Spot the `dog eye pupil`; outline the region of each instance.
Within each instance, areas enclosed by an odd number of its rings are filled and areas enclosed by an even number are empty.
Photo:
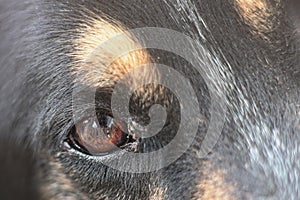
[[[68,140],[71,147],[84,153],[95,156],[99,156],[107,154],[117,149],[117,147],[121,148],[128,143],[132,141],[132,137],[123,132],[121,124],[119,123],[113,118],[109,116],[101,116],[96,120],[92,119],[88,119],[78,122],[72,129],[69,135]]]

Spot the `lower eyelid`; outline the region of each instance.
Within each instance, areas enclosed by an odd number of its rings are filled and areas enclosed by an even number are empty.
[[[117,157],[122,155],[122,153],[121,151],[117,151],[112,153],[101,156],[95,156],[86,154],[76,150],[70,147],[70,145],[66,142],[64,142],[64,149],[67,150],[68,154],[74,156],[78,156],[85,159],[94,161],[102,163],[105,160],[117,158]]]

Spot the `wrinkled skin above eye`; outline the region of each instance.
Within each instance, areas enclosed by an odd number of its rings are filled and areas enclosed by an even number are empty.
[[[128,143],[133,141],[132,137],[123,132],[123,129],[120,123],[116,122],[116,120],[109,116],[101,116],[96,120],[92,119],[88,119],[78,122],[71,130],[69,137],[69,142],[73,148],[82,152],[88,154],[95,156],[99,156],[107,154]]]

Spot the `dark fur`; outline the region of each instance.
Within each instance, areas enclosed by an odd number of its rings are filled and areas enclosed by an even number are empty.
[[[211,185],[211,189],[224,188],[233,199],[300,199],[300,176],[300,160],[300,103],[299,99],[300,69],[296,28],[300,26],[299,17],[295,7],[300,3],[291,1],[289,5],[282,1],[269,0],[268,6],[272,8],[270,21],[275,25],[269,30],[252,27],[239,15],[233,2],[228,0],[202,0],[179,4],[174,1],[136,1],[126,0],[118,1],[44,0],[27,2],[2,0],[0,6],[0,24],[1,102],[0,106],[1,114],[0,122],[2,142],[0,158],[4,168],[1,172],[0,199],[32,199],[37,198],[50,199],[72,197],[76,199],[148,199],[157,195],[159,189],[162,199],[201,199],[207,191],[199,185],[217,171],[225,171],[223,185]],[[161,57],[159,61],[180,71],[190,79],[200,100],[200,110],[204,118],[192,147],[173,164],[156,172],[145,174],[136,174],[122,173],[79,155],[68,153],[63,144],[72,125],[72,67],[78,60],[72,55],[74,48],[72,41],[76,39],[82,27],[95,17],[104,15],[108,16],[123,23],[128,29],[147,26],[170,28],[181,32],[201,42],[211,53],[222,61],[221,69],[227,82],[221,83],[226,90],[228,112],[221,138],[211,153],[204,159],[199,159],[196,154],[209,124],[208,108],[210,99],[203,79],[181,58],[170,53],[152,50],[150,52],[154,59]],[[174,127],[168,126],[164,131],[172,133]],[[200,15],[208,28],[198,20]],[[200,37],[201,30],[205,38]],[[13,156],[16,160],[8,159]],[[17,181],[21,185],[14,185]],[[156,141],[161,144],[165,141]]]

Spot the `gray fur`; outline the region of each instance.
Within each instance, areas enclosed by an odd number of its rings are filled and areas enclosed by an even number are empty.
[[[296,28],[297,24],[293,25],[284,1],[268,0],[268,6],[272,7],[270,21],[275,24],[270,30],[260,29],[255,30],[240,17],[232,2],[225,0],[175,1],[165,0],[157,2],[153,0],[145,1],[92,1],[74,0],[66,1],[54,0],[28,1],[24,2],[2,0],[0,7],[0,28],[1,98],[0,111],[1,139],[25,146],[26,150],[33,153],[28,162],[24,162],[24,167],[34,171],[35,175],[32,181],[38,183],[34,188],[42,199],[66,198],[83,199],[148,199],[160,196],[163,199],[201,199],[206,191],[199,190],[199,183],[205,179],[204,170],[214,171],[221,170],[228,172],[224,176],[225,184],[235,186],[230,195],[237,199],[300,199],[300,168],[300,102],[299,83],[300,77],[299,58]],[[177,56],[167,52],[149,50],[153,58],[181,72],[190,79],[200,100],[200,111],[203,118],[194,142],[189,150],[171,165],[156,172],[145,174],[136,174],[122,173],[104,166],[92,158],[81,154],[73,153],[63,144],[69,131],[73,124],[71,99],[73,86],[72,66],[80,61],[74,55],[74,47],[72,41],[77,38],[82,27],[89,25],[92,19],[103,14],[122,22],[128,28],[152,26],[174,29],[191,37],[207,48],[210,54],[220,60],[219,72],[223,82],[214,83],[225,88],[227,109],[226,121],[221,137],[212,152],[204,159],[199,159],[197,154],[209,123],[210,116],[208,111],[210,100],[205,82],[198,73],[191,68],[190,64]],[[167,143],[174,133],[178,120],[178,110],[174,109],[170,116],[171,124],[164,129],[167,134],[144,142],[144,151],[149,151]],[[108,107],[104,97],[96,102],[99,107]],[[1,146],[1,151],[10,151],[8,146]],[[26,193],[23,199],[35,198]],[[295,11],[291,18],[297,23]],[[6,184],[2,182],[0,189],[5,188]],[[9,154],[0,156],[4,160]],[[12,183],[19,177],[12,177]],[[25,190],[33,190],[24,186]],[[26,180],[31,179],[24,175]]]

